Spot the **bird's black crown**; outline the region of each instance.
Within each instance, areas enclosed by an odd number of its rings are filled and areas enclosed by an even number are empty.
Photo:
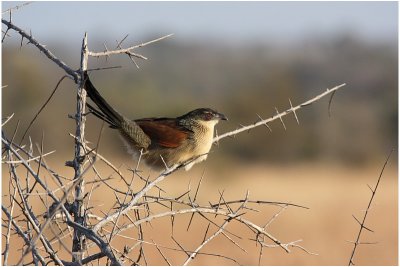
[[[225,115],[214,110],[209,108],[199,108],[189,112],[181,117],[182,118],[187,119],[191,119],[207,121],[214,120],[227,120],[227,118]]]

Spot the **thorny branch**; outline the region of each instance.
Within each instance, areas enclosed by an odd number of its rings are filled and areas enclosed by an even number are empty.
[[[154,179],[144,176],[138,166],[132,172],[131,179],[126,178],[124,171],[115,167],[111,162],[100,155],[97,150],[88,149],[84,135],[85,93],[82,89],[81,79],[83,71],[87,69],[87,56],[97,57],[124,54],[142,59],[148,59],[142,55],[137,54],[134,50],[172,36],[167,35],[157,39],[127,48],[121,48],[122,41],[118,42],[117,49],[100,52],[89,51],[86,35],[82,48],[82,62],[79,70],[74,70],[60,60],[32,36],[10,22],[3,19],[2,23],[9,29],[16,31],[66,72],[68,77],[72,78],[79,87],[76,119],[77,130],[74,138],[76,151],[74,160],[67,163],[76,168],[75,177],[71,179],[58,174],[48,166],[43,157],[51,156],[40,148],[38,156],[34,154],[32,149],[27,150],[24,145],[19,145],[8,139],[3,132],[2,138],[3,148],[3,162],[10,168],[10,207],[2,205],[3,215],[3,228],[8,229],[6,238],[8,247],[5,251],[4,258],[9,258],[10,235],[14,233],[24,241],[24,252],[31,252],[31,256],[19,259],[20,263],[72,265],[85,264],[104,264],[120,265],[126,261],[133,265],[149,263],[145,253],[147,245],[155,247],[165,262],[173,264],[160,249],[167,249],[182,252],[187,256],[184,265],[189,264],[198,254],[224,258],[238,263],[234,258],[214,253],[205,253],[200,251],[218,236],[222,235],[235,246],[246,252],[235,239],[247,238],[242,231],[228,230],[227,225],[236,224],[247,230],[262,247],[278,247],[287,252],[293,247],[309,252],[297,244],[299,240],[286,242],[282,241],[265,229],[278,217],[268,221],[263,227],[248,219],[248,214],[261,212],[251,206],[271,205],[283,207],[306,207],[290,203],[249,199],[248,192],[244,199],[225,200],[222,192],[219,199],[206,205],[197,200],[201,180],[192,199],[190,189],[176,197],[169,195],[160,185],[165,178],[190,163],[193,159],[180,166],[175,166],[162,172]],[[194,216],[208,225],[203,241],[193,250],[187,250],[171,236],[179,248],[163,245],[156,241],[149,242],[147,225],[169,217],[174,228],[174,218],[186,215],[190,216],[188,231]],[[260,117],[260,122],[215,137],[214,142],[261,125],[269,127],[267,123],[280,118],[292,113],[297,117],[296,110],[308,105],[341,88],[344,84],[327,91],[295,107],[290,103],[289,109],[265,120]],[[126,189],[109,182],[113,175],[103,178],[94,166],[94,160],[89,157],[90,153],[100,158],[125,183]],[[91,195],[108,190],[115,195],[115,201],[108,212],[90,202]],[[78,248],[69,250],[64,239],[69,238],[77,240]],[[73,257],[71,262],[61,258],[58,251],[53,248],[56,246]],[[84,193],[81,181],[92,185],[90,192]],[[39,207],[33,207],[32,203],[39,200],[42,205],[40,210],[45,212],[40,216]],[[51,237],[48,233],[43,231],[48,225],[55,237]],[[73,187],[75,191],[72,203],[67,197],[72,195]],[[119,246],[121,240],[127,243],[122,250]],[[86,159],[91,163],[87,168],[83,169]],[[20,178],[22,172],[26,174],[25,181]],[[40,240],[42,247],[38,247],[35,240]],[[93,170],[93,176],[83,174]],[[51,181],[47,180],[46,174],[50,174]],[[118,194],[124,194],[122,201]],[[81,242],[85,236],[86,242]],[[33,177],[34,183],[29,182]],[[2,124],[9,122],[10,118]]]
[[[136,57],[140,59],[148,60],[146,59],[148,58],[144,56],[136,53],[133,53],[133,50],[137,49],[162,40],[172,36],[174,34],[169,34],[159,38],[143,43],[126,48],[120,48],[121,43],[123,40],[116,46],[121,49],[113,50],[109,50],[107,49],[103,52],[91,52],[91,51],[87,54],[93,57],[103,57],[103,56],[107,57],[113,55],[121,54],[125,54]]]
[[[220,226],[218,230],[208,238],[203,241],[187,259],[183,264],[184,266],[188,265],[191,260],[195,258],[197,254],[206,244],[210,242],[216,237],[220,234],[224,232],[224,230],[227,225],[231,220],[230,218],[228,219],[226,219],[222,226]],[[232,218],[236,217],[237,213],[244,207],[247,201],[249,192],[248,191],[246,195],[245,202],[231,215],[233,216]],[[233,241],[232,242],[235,244]]]
[[[83,234],[91,240],[95,240],[101,251],[112,260],[114,259],[114,263],[117,264],[117,259],[110,254],[110,248],[95,234],[83,227],[80,227],[74,222],[69,213],[69,209],[70,205],[66,202],[66,198],[69,193],[82,178],[85,172],[93,167],[91,166],[83,171],[81,176],[69,187],[70,189],[63,191],[64,195],[59,201],[53,192],[57,190],[50,190],[45,183],[39,183],[47,193],[46,195],[51,196],[55,201],[48,210],[48,215],[44,216],[44,218],[48,218],[39,226],[40,219],[33,212],[29,207],[28,201],[28,197],[32,196],[28,190],[22,190],[22,182],[19,176],[18,167],[22,166],[32,171],[32,169],[28,164],[14,148],[13,149],[14,144],[7,143],[6,139],[3,138],[3,144],[8,148],[7,157],[10,162],[15,162],[11,156],[15,156],[20,159],[21,164],[17,166],[13,163],[8,163],[12,172],[11,182],[16,185],[17,191],[21,200],[19,203],[15,197],[12,199],[20,206],[20,210],[29,221],[37,233],[37,236],[30,239],[27,235],[20,231],[21,227],[4,206],[2,207],[8,218],[10,223],[14,226],[15,232],[25,240],[27,247],[24,254],[25,256],[31,249],[36,258],[41,258],[35,244],[37,239],[40,239],[51,259],[56,263],[61,265],[62,261],[58,257],[47,237],[43,232],[47,225],[52,222],[51,218],[56,214],[57,210],[61,209],[67,224],[75,229],[84,230]],[[41,182],[43,178],[39,177],[36,172],[32,174]],[[24,257],[22,257],[19,262],[21,265]],[[29,154],[26,150],[25,154]]]
[[[79,225],[86,226],[86,220],[84,202],[84,179],[81,179],[85,164],[86,153],[85,153],[83,144],[85,143],[85,126],[86,118],[85,114],[86,106],[86,92],[84,88],[84,83],[83,79],[80,79],[77,95],[77,100],[75,120],[76,124],[75,152],[72,166],[74,169],[74,181],[78,181],[74,186],[74,201],[72,207],[72,212],[74,216],[74,222]],[[74,228],[72,250],[72,262],[80,262],[83,258],[86,240],[85,240],[84,236],[78,228]],[[81,61],[80,68],[81,72],[80,74],[83,78],[83,73],[87,70],[88,58],[87,34],[85,33],[82,44],[81,51]]]
[[[33,37],[32,34],[28,34],[23,30],[15,25],[9,21],[2,19],[2,23],[7,26],[8,29],[11,29],[17,32],[24,38],[28,40],[32,44],[38,48],[45,56],[51,60],[66,72],[69,76],[73,78],[73,80],[78,81],[78,77],[79,77],[76,71],[72,69],[65,63],[59,59],[49,50],[42,44]]]
[[[55,192],[59,191],[59,187],[52,189],[48,188],[45,183],[38,183],[43,187],[45,195],[52,196],[56,204],[51,205],[48,212],[53,213],[60,209],[62,216],[55,216],[57,223],[66,225],[67,228],[71,227],[78,230],[85,235],[90,242],[86,245],[90,249],[94,245],[101,250],[101,255],[96,252],[92,252],[86,258],[82,258],[81,263],[88,263],[103,258],[109,258],[113,264],[118,264],[118,256],[114,253],[118,253],[114,248],[115,238],[121,238],[124,232],[130,233],[129,229],[138,227],[165,217],[180,216],[187,214],[198,214],[208,223],[212,222],[213,218],[207,218],[206,214],[222,216],[226,218],[225,223],[221,226],[215,223],[213,225],[217,227],[216,233],[204,241],[198,249],[188,252],[192,255],[188,260],[193,259],[195,255],[207,255],[200,252],[201,249],[217,235],[222,234],[230,238],[238,235],[229,231],[224,229],[225,225],[229,222],[237,222],[248,228],[253,232],[271,239],[275,245],[280,246],[287,251],[290,242],[286,245],[278,240],[263,229],[245,218],[244,210],[249,204],[258,205],[267,204],[284,205],[286,204],[263,201],[252,201],[247,196],[243,199],[235,201],[221,201],[219,206],[210,203],[208,207],[203,207],[190,198],[189,194],[185,194],[187,201],[182,196],[175,198],[161,195],[157,196],[145,194],[155,187],[155,179],[152,183],[139,180],[145,183],[146,191],[133,192],[128,194],[134,200],[125,205],[123,204],[115,214],[120,214],[115,217],[112,213],[102,219],[102,216],[88,216],[99,210],[93,210],[89,206],[87,211],[88,218],[99,218],[100,222],[105,223],[105,219],[115,218],[115,222],[111,220],[107,221],[115,229],[110,231],[103,225],[98,233],[96,233],[99,224],[90,224],[86,227],[80,225],[74,222],[69,213],[70,205],[66,202],[60,206],[63,201],[56,196]],[[130,210],[134,211],[139,210],[148,205],[152,211],[156,205],[162,205],[162,202],[176,203],[178,205],[185,205],[189,208],[163,212],[149,213],[142,218],[133,219],[129,219],[132,224],[127,224],[125,219],[118,225],[116,218],[132,218],[129,214]],[[7,158],[6,160],[10,166],[16,162],[20,163],[17,168],[29,168],[33,170],[32,166],[28,166],[27,160],[21,157],[20,153],[29,154],[29,158],[35,158],[29,162],[39,164],[39,159],[22,148],[15,148],[13,143],[8,143],[4,137],[2,142],[8,147],[12,147],[9,151],[19,159],[18,162],[11,158]],[[36,259],[44,258],[36,246],[32,246],[32,252]],[[29,195],[32,202],[35,194],[28,194],[19,189],[20,199],[26,199]],[[56,262],[66,265],[72,265],[75,261],[69,262],[59,258]],[[39,235],[44,239],[43,244],[49,246],[52,242],[43,235]],[[228,207],[235,204],[240,206],[234,213],[233,209]],[[171,174],[174,170],[166,170],[162,179],[166,176]],[[98,186],[103,185],[102,181],[95,179],[94,182]],[[55,250],[48,250],[48,252],[54,259]],[[137,239],[141,245],[144,240],[143,236]],[[18,221],[14,219],[11,224],[18,226]],[[35,216],[35,220],[30,220],[31,222],[40,221],[39,217]],[[226,256],[215,254],[213,256],[225,258]],[[34,172],[39,181],[43,179]],[[46,170],[48,165],[40,165]],[[140,171],[136,169],[136,175],[140,175]],[[163,247],[160,243],[156,244],[159,248]],[[125,192],[129,192],[132,190],[127,188]],[[63,242],[61,238],[55,242]],[[73,188],[73,183],[67,187]],[[22,213],[28,216],[32,213]],[[33,243],[29,240],[28,246]],[[122,210],[125,215],[120,215]],[[128,241],[131,237],[126,236]],[[87,181],[87,183],[92,183],[92,181]],[[119,172],[123,175],[123,171]],[[169,210],[169,206],[165,205]]]
[[[87,35],[85,35],[82,47],[81,65],[80,69],[76,71],[72,69],[59,59],[49,50],[32,36],[32,33],[28,34],[23,30],[15,25],[11,21],[11,11],[19,8],[19,6],[9,10],[10,14],[10,21],[2,19],[2,23],[7,27],[2,40],[3,42],[10,28],[21,35],[21,45],[24,38],[39,49],[47,57],[64,70],[79,86],[77,96],[77,112],[75,116],[76,123],[75,156],[73,161],[68,161],[67,164],[75,169],[75,180],[79,182],[75,185],[75,200],[71,207],[71,212],[74,216],[74,220],[78,225],[85,226],[85,209],[83,205],[84,195],[84,180],[80,179],[84,162],[86,155],[83,148],[84,140],[85,118],[86,93],[83,87],[83,79],[79,78],[83,76],[83,72],[87,70],[87,63],[90,52],[87,45]],[[85,248],[85,243],[79,228],[75,227],[74,230],[72,251],[74,254],[72,260],[74,262],[81,262]],[[168,37],[164,37],[131,47],[127,49],[123,49],[116,51],[109,51],[113,54],[124,53],[130,56],[137,56],[132,51],[136,48],[142,47]],[[33,159],[29,159],[23,163],[30,173],[36,179],[35,186],[37,182],[43,186],[43,182],[39,176],[39,172],[35,173],[29,166],[29,161]],[[36,117],[46,105],[48,101],[44,104],[31,122],[32,124]],[[7,149],[15,154],[15,151],[9,143]],[[24,256],[32,249],[31,244],[25,251]],[[53,194],[48,194],[53,197],[53,202],[58,200]],[[20,191],[21,198],[24,199],[22,191]],[[27,208],[24,201],[24,205],[23,209]],[[8,250],[6,250],[6,258],[8,254]],[[28,132],[29,126],[24,135]],[[60,264],[59,259],[56,263]],[[3,137],[3,143],[6,141]],[[39,171],[41,165],[39,162]],[[31,192],[34,187],[28,191]],[[42,156],[39,157],[41,162]],[[43,238],[40,234],[38,237]],[[22,257],[20,262],[25,258]],[[147,58],[140,56],[144,59]],[[22,160],[20,157],[18,160]],[[62,202],[57,202],[62,204]]]
[[[353,217],[356,221],[359,224],[360,228],[358,232],[356,240],[350,243],[354,244],[353,248],[348,264],[348,266],[355,265],[353,260],[357,249],[358,245],[363,244],[374,244],[370,242],[362,242],[360,241],[361,235],[364,229],[369,230],[367,231],[373,232],[370,228],[366,227],[366,219],[371,206],[373,201],[379,185],[384,171],[389,160],[394,150],[393,148],[388,155],[384,164],[382,168],[379,176],[374,188],[372,188],[368,185],[371,191],[371,196],[366,210],[365,210],[363,218],[361,222],[353,215]]]
[[[298,123],[298,118],[296,112],[297,110],[309,105],[313,103],[330,94],[335,93],[339,89],[345,86],[345,83],[327,90],[313,98],[306,101],[294,107],[293,107],[289,98],[290,108],[280,113],[276,108],[277,114],[267,119],[262,119],[259,115],[259,121],[253,124],[247,125],[248,126],[243,126],[237,129],[223,134],[215,137],[213,141],[214,143],[218,143],[222,139],[228,137],[233,137],[242,132],[248,131],[256,127],[261,126],[265,126],[271,130],[268,124],[273,121],[279,119],[283,125],[286,130],[286,127],[282,118],[288,114],[293,113]]]

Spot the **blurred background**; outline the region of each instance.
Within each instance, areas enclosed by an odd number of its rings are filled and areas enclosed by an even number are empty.
[[[207,161],[194,167],[191,173],[180,173],[164,182],[166,187],[175,190],[186,188],[189,175],[196,181],[206,169],[206,188],[217,197],[218,189],[224,189],[233,197],[242,198],[248,188],[254,198],[294,202],[312,208],[306,212],[290,212],[273,228],[279,233],[304,240],[305,246],[321,255],[313,256],[297,251],[289,255],[269,252],[263,264],[346,265],[352,247],[345,241],[354,239],[358,227],[351,217],[366,207],[370,190],[364,185],[374,183],[389,151],[398,147],[398,2],[35,2],[13,13],[12,20],[18,26],[29,32],[57,56],[73,68],[79,68],[80,47],[84,33],[88,33],[90,51],[104,51],[104,43],[110,50],[128,34],[121,46],[126,47],[172,33],[170,38],[136,51],[149,58],[146,62],[138,60],[139,70],[126,55],[89,60],[89,68],[122,67],[92,72],[91,79],[107,100],[123,114],[130,118],[155,117],[175,117],[198,107],[211,107],[225,114],[230,120],[217,125],[218,134],[258,120],[257,114],[266,118],[289,107],[289,97],[295,106],[329,88],[344,83],[348,84],[336,93],[328,117],[328,98],[298,111],[300,126],[292,115],[285,118],[286,131],[278,121],[271,124],[272,132],[263,126],[239,135],[234,139],[225,139],[212,149],[212,153]],[[14,118],[2,129],[9,137],[19,122],[16,140],[20,140],[25,129],[64,73],[31,45],[20,46],[20,36],[11,30],[2,47],[2,86],[2,118],[14,113]],[[375,230],[374,234],[365,235],[368,240],[378,241],[379,245],[360,247],[356,263],[370,265],[396,265],[398,261],[397,150],[391,160],[377,197],[369,226]],[[71,171],[62,166],[73,157],[73,140],[68,133],[75,133],[74,121],[67,117],[75,112],[76,86],[70,81],[64,81],[29,132],[33,142],[40,143],[43,134],[45,151],[56,150],[56,154],[48,158],[53,168],[67,174]],[[135,166],[114,131],[108,128],[103,130],[99,152],[115,163]],[[102,124],[90,115],[87,122],[87,139],[96,144]],[[220,259],[214,261],[200,257],[195,264],[230,264]],[[244,264],[258,264],[258,256],[243,254]],[[3,11],[21,2],[2,2]],[[221,247],[218,240],[214,246]]]

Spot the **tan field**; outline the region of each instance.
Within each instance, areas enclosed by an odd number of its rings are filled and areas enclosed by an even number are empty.
[[[328,164],[246,165],[230,165],[219,168],[215,165],[207,167],[210,161],[198,165],[188,172],[179,171],[158,184],[166,191],[165,195],[176,197],[187,191],[189,184],[192,190],[190,194],[193,199],[198,182],[205,168],[205,174],[197,198],[197,204],[206,205],[210,202],[217,203],[220,197],[218,191],[224,191],[224,200],[244,199],[249,190],[249,199],[287,202],[308,207],[309,209],[288,207],[265,229],[283,243],[302,240],[299,244],[309,252],[319,255],[312,255],[298,248],[290,248],[291,253],[287,253],[280,248],[264,248],[260,265],[347,265],[353,246],[349,241],[355,239],[360,228],[352,216],[353,213],[360,221],[371,195],[367,185],[374,186],[381,170],[383,163],[372,164],[367,167],[347,167]],[[357,265],[398,265],[398,201],[397,164],[392,160],[385,171],[365,224],[375,232],[362,231],[361,242],[378,242],[375,244],[359,245],[353,261]],[[235,259],[237,263],[221,256],[199,255],[189,264],[196,265],[259,265],[260,246],[254,241],[255,235],[241,224],[231,221],[227,227],[227,235],[235,241],[241,248],[235,245],[221,234],[205,246],[200,252],[221,255]],[[184,252],[171,250],[165,247],[179,249],[178,245],[171,239],[171,219],[164,217],[144,226],[144,240],[151,243],[143,245],[147,263],[153,265],[163,265],[167,264],[154,245],[150,244],[154,241],[171,264],[180,265],[188,258]],[[174,222],[174,238],[188,251],[193,251],[201,244],[209,221],[196,214],[188,231],[187,228],[191,215],[176,215]],[[106,212],[115,203],[115,197],[111,190],[102,186],[94,191],[90,201],[96,215],[101,215],[100,210]],[[242,216],[260,225],[264,225],[282,208],[275,206],[264,206],[256,204],[250,206],[260,212],[249,211]],[[129,238],[115,238],[111,244],[122,251],[125,245],[130,246],[136,244],[137,231],[132,229],[122,233]],[[20,257],[21,240],[16,240],[14,235],[11,241],[12,247],[10,264]],[[98,163],[98,169],[106,178],[114,172]],[[122,189],[126,186],[114,175],[115,179],[109,183]],[[163,207],[152,206],[152,214],[168,211]],[[64,260],[70,260],[70,256],[60,247],[60,254]],[[207,216],[220,225],[224,222],[221,217]],[[140,248],[136,248],[128,255],[135,260]],[[3,179],[3,194],[7,193],[7,179]],[[207,237],[219,229],[211,225]],[[66,168],[60,168],[65,175],[71,175],[71,171]],[[65,244],[70,247],[70,237],[66,236]],[[7,170],[3,168],[3,177],[7,177]],[[92,180],[92,174],[88,174],[86,180]],[[154,195],[159,194],[156,190],[150,192]],[[54,162],[51,166],[61,163]],[[87,185],[87,191],[92,186]],[[89,250],[93,253],[98,250]]]

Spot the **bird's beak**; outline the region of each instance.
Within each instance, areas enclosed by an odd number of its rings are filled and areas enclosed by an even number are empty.
[[[228,120],[228,119],[225,115],[221,113],[218,113],[216,114],[218,119],[221,120]]]

